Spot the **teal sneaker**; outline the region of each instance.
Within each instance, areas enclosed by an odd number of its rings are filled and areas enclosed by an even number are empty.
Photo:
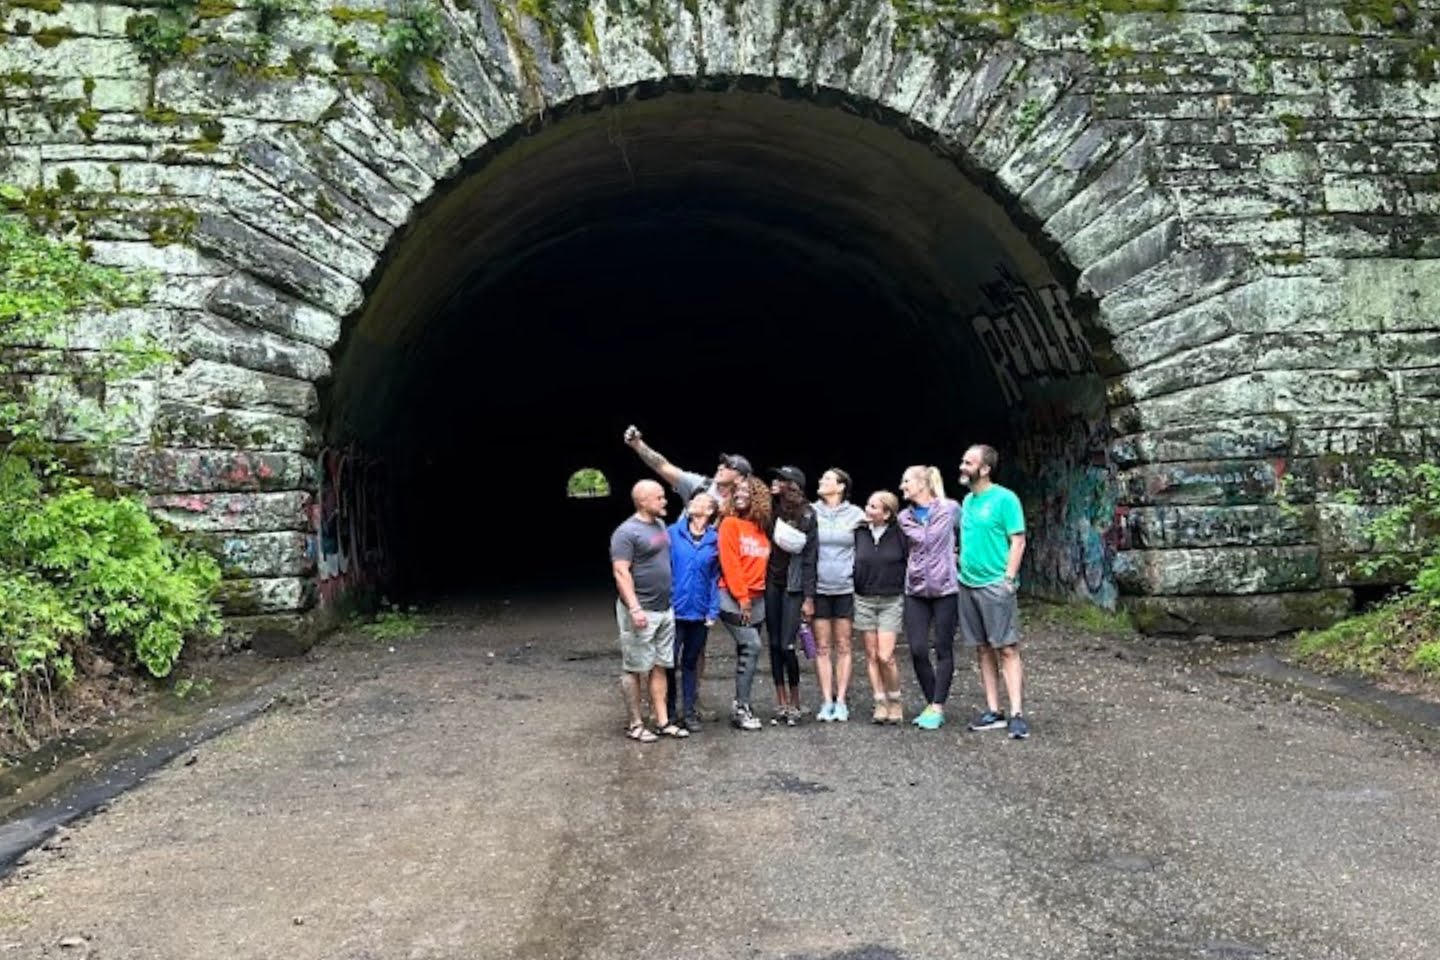
[[[841,701],[836,701],[833,708],[831,719],[836,722],[848,722],[849,716],[848,708],[845,702]]]
[[[819,722],[831,722],[836,719],[835,712],[835,704],[826,701],[817,712],[815,719]]]
[[[913,721],[921,730],[935,730],[940,728],[945,722],[943,711],[931,705]]]

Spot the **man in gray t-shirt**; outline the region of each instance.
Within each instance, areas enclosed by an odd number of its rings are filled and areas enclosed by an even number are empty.
[[[626,519],[612,534],[610,550],[611,561],[628,560],[635,599],[643,612],[662,612],[671,608],[672,572],[669,551],[668,531],[662,519],[643,520],[637,515]]]
[[[622,658],[622,686],[630,719],[625,734],[638,742],[654,742],[657,733],[674,737],[687,737],[690,731],[673,723],[666,708],[667,670],[674,667],[675,624],[671,604],[672,576],[668,532],[664,522],[666,500],[663,486],[647,479],[636,484],[631,491],[636,513],[618,526],[611,538],[610,551],[613,574],[619,595],[616,612]],[[641,678],[647,678],[657,732],[645,729],[641,708]]]
[[[701,474],[683,470],[669,462],[666,458],[645,444],[637,427],[629,426],[624,435],[624,442],[634,450],[640,458],[667,482],[686,504],[696,493],[705,492],[714,497],[723,511],[734,485],[740,479],[752,475],[753,469],[747,458],[737,454],[721,454],[713,479]]]

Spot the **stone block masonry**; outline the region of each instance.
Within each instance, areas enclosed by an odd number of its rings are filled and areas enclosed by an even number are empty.
[[[0,0],[0,180],[26,190],[23,213],[86,241],[98,261],[150,269],[160,278],[144,319],[182,358],[157,384],[138,435],[108,458],[115,478],[150,491],[157,510],[208,537],[228,567],[227,602],[235,615],[302,612],[317,595],[302,533],[316,481],[320,397],[345,326],[360,312],[393,244],[446,179],[515,147],[527,132],[590,104],[693,90],[762,89],[884,116],[947,156],[1005,206],[1055,265],[1104,386],[1104,466],[1074,472],[1111,515],[1086,520],[1106,561],[1087,560],[1155,629],[1258,634],[1333,618],[1350,601],[1347,559],[1363,547],[1333,508],[1373,456],[1440,457],[1440,38],[1435,0],[1152,0],[1058,3],[718,0],[520,4],[494,0],[449,0],[408,7],[367,0],[301,14],[248,0],[146,7],[80,0]],[[439,42],[403,57],[387,37],[430,24]]]

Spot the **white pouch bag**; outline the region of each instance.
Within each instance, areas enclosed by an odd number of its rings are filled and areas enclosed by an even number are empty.
[[[781,519],[776,518],[773,540],[774,544],[786,552],[793,555],[801,553],[804,548],[807,538],[805,533]]]

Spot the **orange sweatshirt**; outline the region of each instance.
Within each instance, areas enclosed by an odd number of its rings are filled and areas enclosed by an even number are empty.
[[[718,531],[718,546],[721,571],[720,586],[727,591],[739,602],[763,596],[765,589],[765,575],[771,543],[762,529],[751,521],[736,517],[726,517],[721,521]]]

